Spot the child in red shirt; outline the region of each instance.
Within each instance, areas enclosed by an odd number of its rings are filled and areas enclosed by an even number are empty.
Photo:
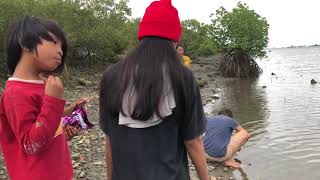
[[[7,65],[11,76],[7,82],[0,103],[0,142],[8,173],[11,180],[71,180],[73,177],[73,169],[65,131],[62,125],[61,120],[64,110],[65,101],[63,98],[63,86],[59,77],[49,76],[45,83],[40,76],[43,72],[55,72],[63,68],[67,50],[67,45],[64,33],[61,29],[55,22],[44,19],[32,17],[26,17],[21,20],[10,27],[7,35],[6,44]]]

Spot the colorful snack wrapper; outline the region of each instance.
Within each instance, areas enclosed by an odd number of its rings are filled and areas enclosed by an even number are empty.
[[[64,116],[62,119],[64,127],[65,126],[67,125],[75,127],[81,127],[79,128],[86,130],[84,129],[89,129],[93,127],[93,124],[89,122],[88,118],[87,117],[87,113],[84,107],[76,107],[70,116]]]

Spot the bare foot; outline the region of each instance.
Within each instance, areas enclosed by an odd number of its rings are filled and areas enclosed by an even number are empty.
[[[237,169],[241,168],[241,164],[236,162],[233,158],[231,158],[225,161],[224,162],[224,166],[226,166],[232,168]]]

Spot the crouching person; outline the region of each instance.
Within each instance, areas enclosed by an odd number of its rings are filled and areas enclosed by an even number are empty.
[[[233,112],[227,109],[226,110],[220,111],[217,116],[207,117],[207,125],[206,132],[204,136],[204,146],[207,157],[207,160],[219,162],[223,162],[225,166],[235,168],[240,168],[241,166],[240,162],[235,162],[234,156],[248,140],[250,138],[250,134],[243,128],[242,128],[238,122],[233,119]],[[234,135],[231,134],[235,131]]]

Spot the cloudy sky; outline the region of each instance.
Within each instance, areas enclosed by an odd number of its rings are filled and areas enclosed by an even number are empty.
[[[266,18],[270,25],[269,34],[270,41],[269,42],[269,47],[284,47],[294,45],[307,45],[320,44],[320,0],[241,0],[245,3],[252,9],[254,9],[257,13]],[[239,0],[172,0],[174,6],[178,9],[181,20],[190,19],[196,19],[202,22],[209,23],[210,21],[209,15],[222,5],[229,10],[236,6],[236,5]],[[142,17],[145,9],[153,0],[130,0],[129,5],[132,9],[133,17]]]

